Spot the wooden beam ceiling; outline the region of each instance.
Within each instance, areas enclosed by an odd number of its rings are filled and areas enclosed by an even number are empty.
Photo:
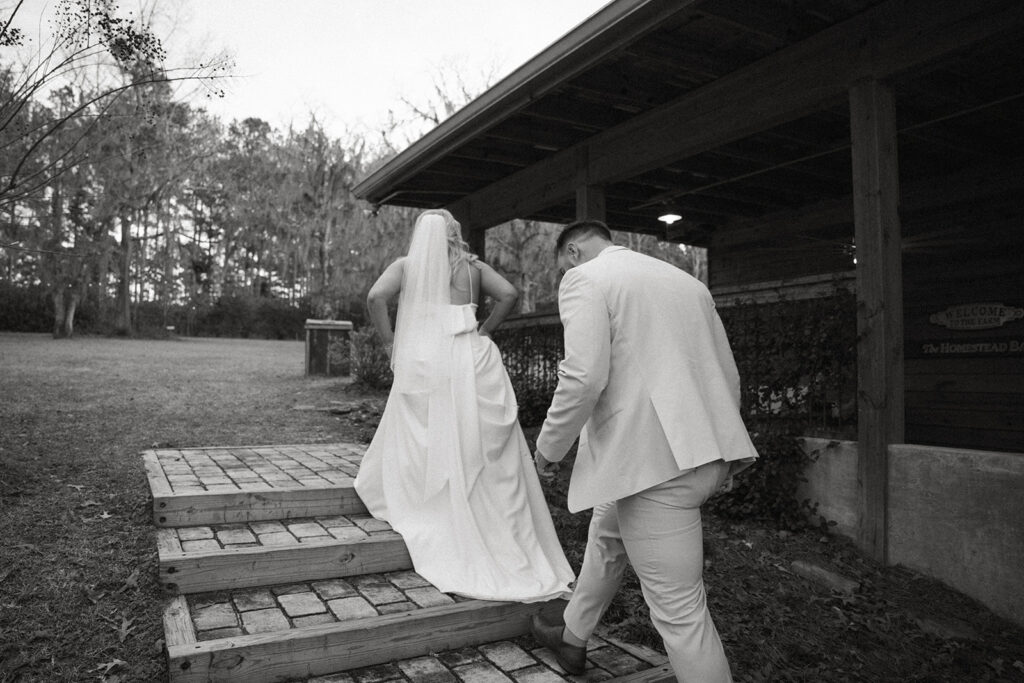
[[[848,84],[862,77],[884,78],[923,65],[954,50],[1024,26],[1024,4],[1002,0],[977,0],[966,4],[957,0],[891,0],[655,109],[576,144],[452,204],[450,208],[476,228],[484,228],[514,217],[532,216],[572,196],[579,181],[608,185],[832,106],[843,98]],[[581,175],[575,161],[582,151],[589,160]]]
[[[494,123],[527,106],[549,92],[557,90],[566,79],[583,73],[612,53],[623,48],[673,18],[691,10],[701,0],[647,0],[628,3],[613,3],[600,10],[589,20],[570,32],[555,45],[546,49],[404,151],[394,160],[369,176],[356,187],[356,195],[381,203],[405,180],[487,131]]]

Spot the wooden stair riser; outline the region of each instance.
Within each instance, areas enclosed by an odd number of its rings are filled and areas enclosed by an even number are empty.
[[[353,576],[411,569],[412,564],[404,542],[398,537],[370,538],[345,544],[336,542],[307,543],[291,546],[242,548],[228,551],[184,552],[160,552],[160,580],[165,589],[177,593],[195,593]]]
[[[367,511],[352,486],[317,488],[301,487],[240,491],[217,491],[162,495],[154,492],[153,505],[155,523],[159,527],[172,527],[277,520],[337,515],[362,514]]]
[[[564,610],[564,600],[530,604],[472,601],[402,613],[291,630],[286,632],[242,636],[199,642],[182,642],[194,637],[183,600],[179,599],[165,615],[170,678],[173,683],[198,683],[214,680],[225,683],[265,683],[354,669],[527,634],[531,616],[540,612],[548,619],[557,619]]]

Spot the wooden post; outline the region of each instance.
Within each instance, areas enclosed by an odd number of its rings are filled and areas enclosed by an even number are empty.
[[[888,445],[904,440],[904,383],[901,236],[895,107],[892,88],[875,80],[856,82],[849,90],[851,129],[852,180],[856,254],[858,346],[858,471],[861,496],[860,547],[883,564],[887,559]]]
[[[486,261],[486,228],[473,228],[464,222],[461,224],[462,228],[463,239],[468,243],[471,252],[478,256],[482,260]]]
[[[589,147],[585,145],[574,153],[576,197],[575,215],[576,220],[593,219],[606,222],[606,203],[604,187],[589,182],[590,170],[590,154]]]
[[[606,223],[606,209],[604,188],[599,186],[589,185],[582,185],[576,189],[576,219],[595,219]]]

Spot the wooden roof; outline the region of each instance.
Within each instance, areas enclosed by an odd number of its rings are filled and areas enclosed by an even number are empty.
[[[703,245],[715,231],[738,230],[762,217],[839,200],[850,195],[849,85],[863,78],[883,78],[895,86],[901,181],[905,187],[985,163],[1016,163],[1024,154],[1024,3],[1014,0],[619,0],[611,3],[361,182],[355,192],[372,203],[425,207],[447,206],[476,230],[516,217],[563,222],[575,217],[575,189],[584,183],[604,186],[610,226]],[[684,220],[668,230],[655,219],[669,204],[677,207]]]

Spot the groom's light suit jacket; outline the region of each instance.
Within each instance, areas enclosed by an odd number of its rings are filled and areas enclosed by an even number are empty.
[[[580,440],[569,488],[568,509],[574,512],[628,496],[718,459],[734,462],[734,472],[758,457],[739,414],[739,373],[709,290],[697,279],[663,261],[612,245],[591,260],[565,272],[559,291],[559,310],[564,329],[565,357],[559,367],[559,383],[536,446],[547,460],[560,461],[578,436]]]

